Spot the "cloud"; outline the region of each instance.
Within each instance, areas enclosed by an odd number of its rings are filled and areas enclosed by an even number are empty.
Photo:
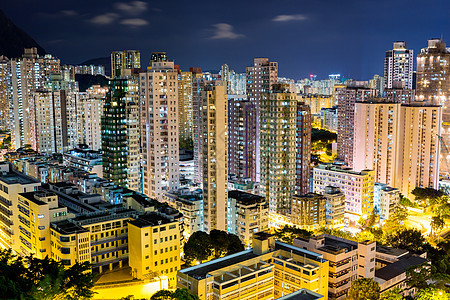
[[[104,13],[106,14],[99,15],[91,19],[90,22],[100,25],[105,25],[113,23],[119,16],[118,14],[112,13]]]
[[[148,25],[148,22],[146,20],[139,18],[132,18],[128,19],[124,19],[120,21],[120,24],[125,25],[131,26],[134,27],[144,26]]]
[[[78,14],[79,13],[73,10],[61,10],[60,13],[65,16],[77,16]]]
[[[132,15],[137,15],[147,10],[147,3],[143,1],[132,1],[128,3],[122,2],[118,2],[114,4],[115,8],[127,14]]]
[[[217,23],[219,24],[214,24],[215,30],[214,35],[209,39],[236,39],[244,37],[244,35],[233,32],[233,26],[229,24],[225,23]]]
[[[273,21],[279,22],[296,21],[302,21],[307,19],[308,18],[304,15],[300,14],[296,14],[294,15],[279,15],[274,18]]]

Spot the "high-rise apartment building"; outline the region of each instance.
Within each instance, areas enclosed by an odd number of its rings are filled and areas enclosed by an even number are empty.
[[[179,71],[178,76],[178,89],[179,97],[178,95],[179,107],[179,141],[182,142],[193,141],[193,74],[189,71],[185,72],[183,71]]]
[[[311,115],[309,106],[301,102],[297,102],[296,133],[296,179],[295,194],[302,195],[310,193],[311,189],[310,183],[311,171]]]
[[[103,107],[105,100],[107,89],[106,87],[101,87],[98,85],[94,85],[88,89],[85,93],[80,93],[80,96],[78,106],[78,115],[80,119],[78,131],[81,143],[88,145],[89,148],[96,151],[101,149],[101,117],[103,113]]]
[[[370,80],[369,81],[369,88],[373,89],[377,91],[377,96],[382,96],[384,93],[386,82],[386,78],[384,77],[378,76],[380,75],[375,74],[373,78]]]
[[[296,140],[297,126],[297,95],[289,91],[289,85],[278,84],[273,86],[271,91],[265,93],[261,93],[261,100],[260,105],[261,117],[261,195],[265,197],[269,203],[269,210],[271,214],[277,214],[290,215],[291,196],[294,194],[296,181],[296,152],[297,144]]]
[[[310,106],[311,114],[315,115],[320,114],[321,109],[326,108],[330,108],[334,106],[333,104],[333,100],[332,96],[326,95],[311,94],[308,94],[304,95],[300,95],[299,97],[299,101],[301,101]]]
[[[61,154],[67,151],[74,146],[71,142],[75,139],[69,139],[68,124],[68,94],[67,90],[62,90],[50,91],[36,91],[34,94],[35,120],[36,136],[36,147],[39,152],[48,154],[59,153]]]
[[[141,65],[140,60],[140,52],[137,50],[126,50],[122,51],[116,51],[112,52],[111,57],[111,66],[112,78],[124,76],[127,70],[136,69],[140,69]]]
[[[0,129],[5,130],[10,129],[11,125],[9,121],[10,119],[9,98],[9,94],[11,81],[9,77],[9,60],[7,57],[0,55]]]
[[[127,133],[126,122],[127,112],[125,99],[127,86],[126,80],[118,79],[110,81],[109,90],[105,99],[104,109],[101,121],[102,137],[102,144],[103,174],[104,178],[112,181],[117,185],[126,187],[127,183]]]
[[[446,43],[441,39],[430,39],[428,42],[428,47],[421,49],[421,52],[417,56],[417,79],[416,94],[419,101],[427,101],[434,104],[445,104],[450,96],[450,49],[446,47]]]
[[[28,143],[32,148],[36,150],[36,133],[34,113],[35,109],[34,102],[33,93],[38,90],[44,88],[44,83],[50,79],[50,74],[60,72],[60,61],[51,55],[39,56],[36,48],[28,48],[25,52],[22,58],[14,58],[9,61],[8,71],[10,75],[9,92],[10,106],[11,138],[12,146],[17,149]]]
[[[321,109],[320,113],[321,121],[321,128],[325,130],[333,132],[337,132],[338,125],[338,108],[339,107],[335,106],[331,108],[325,108]]]
[[[229,160],[228,164],[229,174],[234,174],[238,178],[249,178],[253,181],[256,181],[256,151],[255,147],[256,125],[256,121],[255,104],[252,102],[246,99],[246,95],[228,95],[228,124],[229,148],[228,152]]]
[[[393,43],[393,49],[386,51],[385,59],[384,64],[384,76],[386,80],[385,85],[386,88],[392,88],[396,87],[409,89],[413,89],[413,71],[414,57],[413,50],[406,48],[406,42],[402,41],[398,41]]]
[[[374,97],[375,97],[376,91],[368,88],[352,87],[338,87],[335,91],[339,109],[338,110],[338,119],[337,142],[337,158],[350,168],[353,168],[353,151],[355,127],[355,102],[363,102]]]
[[[429,103],[442,105],[442,130],[441,134],[442,138],[442,143],[450,150],[450,61],[450,48],[446,48],[445,42],[441,39],[430,39],[428,42],[428,47],[421,50],[417,57],[417,79],[416,96],[418,101],[428,101]],[[440,172],[447,175],[450,171],[450,157],[449,153],[443,153],[440,164]]]
[[[151,68],[145,72],[140,74],[141,89],[142,117],[142,136],[143,178],[143,192],[150,197],[162,201],[164,192],[173,192],[179,188],[179,116],[178,112],[179,106],[178,99],[179,95],[178,86],[178,72],[174,67],[174,61],[168,61],[162,53],[152,54]]]
[[[261,159],[260,154],[260,134],[261,130],[260,121],[261,111],[260,113],[261,93],[267,93],[272,89],[272,85],[277,84],[278,72],[278,62],[270,62],[268,58],[255,58],[253,66],[247,67],[246,70],[246,91],[248,100],[255,103],[255,112],[257,117],[256,124],[256,135],[255,139],[256,151],[256,181],[260,182],[260,163]]]
[[[402,194],[409,198],[412,196],[411,192],[415,187],[432,188],[437,189],[439,178],[439,155],[441,151],[441,146],[439,139],[441,134],[442,114],[442,107],[438,105],[432,105],[422,102],[412,102],[414,103],[401,105],[400,112],[400,126],[404,129],[400,132],[399,141],[399,148],[397,176],[396,183],[391,186],[398,188]]]
[[[228,100],[224,86],[215,85],[204,86],[202,93],[202,134],[203,142],[202,146],[203,152],[203,198],[204,230],[208,232],[215,229],[227,231],[228,217],[227,213],[228,193]]]
[[[103,170],[104,178],[112,180],[116,184],[130,189],[136,191],[141,190],[140,143],[140,113],[139,84],[140,56],[139,51],[129,50],[112,52],[111,57],[113,78],[110,82],[110,90],[106,96],[103,108],[103,113],[101,121],[102,134]]]
[[[353,156],[353,170],[358,171],[369,169],[374,171],[375,181],[393,186],[395,185],[398,174],[399,139],[402,128],[400,125],[400,103],[391,102],[384,98],[374,98],[369,101],[355,103],[355,116],[354,123],[356,129],[354,133]]]
[[[194,183],[197,184],[202,185],[203,181],[203,160],[202,162],[203,151],[202,147],[203,143],[202,132],[203,128],[202,124],[203,120],[202,113],[202,91],[206,83],[200,68],[190,68],[190,72],[192,72],[193,76],[193,135],[194,157]]]

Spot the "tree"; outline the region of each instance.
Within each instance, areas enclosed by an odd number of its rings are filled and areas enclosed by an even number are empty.
[[[245,248],[238,236],[237,236],[233,234],[228,234],[228,241],[227,255],[229,255],[240,252],[245,250]]]
[[[183,288],[183,289],[178,288],[173,293],[173,297],[174,299],[183,300],[199,300],[199,297],[196,295],[190,293],[188,289]]]
[[[315,231],[315,234],[327,234],[346,239],[354,241],[357,241],[357,237],[350,233],[336,228],[331,228],[321,227]]]
[[[165,290],[161,290],[155,293],[150,299],[151,300],[199,300],[199,296],[191,294],[188,289],[182,289],[178,288],[174,291]]]
[[[378,300],[380,297],[380,285],[371,278],[361,278],[352,282],[351,286],[349,290],[349,298],[353,300]]]
[[[170,300],[174,299],[173,296],[174,292],[167,290],[159,290],[159,291],[152,295],[150,299],[151,300]]]
[[[420,200],[422,202],[427,206],[438,204],[443,202],[447,200],[444,198],[448,198],[444,192],[430,188],[423,188],[417,187],[411,192],[416,198],[416,200]]]
[[[312,232],[311,232],[307,230],[298,228],[294,226],[291,226],[287,225],[280,229],[276,229],[275,231],[275,235],[276,239],[282,242],[292,245],[295,238],[299,238],[308,239],[312,236]]]
[[[392,218],[392,219],[395,223],[400,224],[407,219],[408,215],[408,213],[406,207],[403,205],[398,205],[394,207],[392,215],[390,218]]]
[[[403,300],[404,298],[402,295],[402,290],[399,288],[395,288],[386,292],[381,295],[380,300]]]
[[[434,288],[427,288],[425,289],[419,290],[414,300],[446,300],[450,299],[450,294],[443,290],[438,289]]]
[[[192,234],[189,239],[184,246],[184,252],[185,258],[188,264],[195,260],[203,261],[209,259],[212,253],[213,249],[212,249],[210,236],[206,233],[201,231],[197,231]]]
[[[198,231],[192,234],[184,247],[184,253],[187,264],[191,264],[195,260],[203,261],[211,259],[211,255],[217,258],[245,250],[244,246],[237,235],[218,230],[212,230],[210,234]]]
[[[7,299],[89,299],[95,294],[92,290],[94,285],[93,280],[93,275],[90,271],[90,267],[88,263],[77,263],[66,269],[63,264],[47,257],[44,259],[40,259],[29,256],[24,258],[13,254],[11,250],[0,250],[0,282],[0,295]]]
[[[432,274],[431,273],[431,269],[429,264],[426,263],[419,266],[413,266],[406,270],[406,272],[407,284],[411,287],[415,287],[418,289],[423,289],[428,287],[428,285],[427,281],[431,279]]]
[[[401,229],[396,231],[391,234],[389,234],[385,237],[387,245],[391,247],[408,250],[414,252],[420,252],[424,250],[425,240],[420,231],[416,229]]]
[[[210,231],[210,235],[211,245],[212,246],[214,250],[214,254],[215,258],[218,258],[224,256],[227,252],[229,244],[229,237],[227,232],[215,229]]]
[[[444,228],[445,224],[445,220],[440,216],[433,216],[431,221],[430,224],[432,232],[432,233],[437,234],[440,230]]]

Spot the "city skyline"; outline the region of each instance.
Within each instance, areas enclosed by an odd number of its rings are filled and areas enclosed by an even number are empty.
[[[164,51],[186,70],[190,67],[200,67],[204,70],[219,70],[221,64],[226,63],[237,72],[243,73],[254,57],[268,57],[281,65],[280,76],[300,79],[316,73],[320,79],[332,73],[341,73],[343,77],[368,80],[375,74],[383,75],[383,54],[396,40],[403,40],[417,53],[426,46],[425,40],[444,35],[450,26],[446,17],[450,4],[443,1],[431,1],[426,7],[405,1],[348,1],[342,2],[328,1],[320,3],[276,3],[247,1],[243,3],[232,2],[220,9],[213,9],[214,4],[207,2],[194,5],[180,1],[173,1],[159,5],[145,1],[90,2],[78,1],[69,5],[55,1],[35,2],[22,0],[2,6],[8,18],[28,33],[50,53],[59,58],[63,63],[78,64],[93,58],[109,56],[110,52],[122,49],[136,49],[142,52],[142,66],[147,67],[151,52]],[[401,8],[403,13],[395,13]]]

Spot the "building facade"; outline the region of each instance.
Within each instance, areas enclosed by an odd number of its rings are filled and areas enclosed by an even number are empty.
[[[234,190],[228,192],[228,232],[236,235],[239,237],[246,248],[252,247],[252,238],[254,233],[265,231],[269,230],[269,215],[268,204],[265,198],[260,196],[240,191]]]
[[[371,98],[375,97],[376,91],[371,89],[355,87],[342,87],[336,89],[336,96],[338,104],[338,117],[337,140],[337,159],[343,162],[347,167],[353,168],[353,151],[355,127],[355,102],[363,102]]]
[[[269,203],[269,210],[271,214],[282,214],[286,215],[290,214],[291,196],[295,193],[296,173],[296,152],[297,143],[295,138],[297,131],[297,95],[290,92],[287,85],[274,85],[270,92],[261,94],[260,110],[261,112],[261,174],[261,195],[265,197]]]
[[[320,165],[314,168],[313,175],[313,190],[315,193],[324,194],[325,190],[328,186],[331,186],[339,188],[345,196],[345,211],[347,214],[350,221],[357,221],[362,217],[368,217],[373,211],[374,176],[374,172],[371,170],[364,170],[360,172],[356,172],[348,168],[338,166],[318,164]]]
[[[260,109],[261,107],[261,93],[267,93],[272,89],[272,85],[277,84],[278,72],[278,62],[270,62],[268,58],[255,58],[252,66],[246,68],[246,85],[247,99],[255,104],[256,122],[256,134],[255,138],[256,158],[256,181],[260,182],[260,147],[261,147],[260,143],[261,139],[260,135],[261,131],[260,119],[261,113]]]
[[[143,184],[143,191],[147,196],[163,201],[163,192],[176,191],[179,187],[179,116],[178,112],[179,106],[178,99],[179,95],[178,88],[178,71],[174,69],[174,62],[165,60],[154,60],[150,69],[140,75],[141,88],[142,132]]]
[[[308,194],[311,190],[310,177],[311,179],[311,132],[312,124],[310,108],[309,106],[301,102],[297,102],[296,132],[296,180],[295,193],[299,195]]]
[[[423,48],[417,56],[417,78],[416,97],[418,101],[426,101],[431,104],[438,105],[442,105],[442,118],[441,123],[442,149],[449,148],[450,142],[450,107],[449,103],[450,99],[450,50],[442,39],[429,39],[427,48]],[[440,160],[440,171],[443,175],[447,175],[450,171],[450,157],[448,153],[442,153]]]
[[[412,49],[406,49],[406,42],[402,41],[398,41],[393,43],[393,49],[386,51],[384,66],[384,76],[386,80],[385,85],[386,88],[392,88],[397,87],[409,89],[413,89],[414,54]]]
[[[256,181],[256,145],[255,141],[256,131],[256,120],[255,103],[247,100],[245,95],[228,95],[228,132],[229,140],[228,149],[229,162],[228,164],[229,174],[234,174],[238,178],[249,178],[253,181]]]
[[[218,86],[206,86],[202,93],[202,136],[203,140],[202,147],[203,151],[202,155],[203,159],[203,210],[204,230],[208,232],[215,229],[227,231],[228,222],[227,213],[228,189],[228,104],[225,87],[217,85]]]
[[[292,197],[291,212],[291,221],[294,226],[304,229],[309,230],[313,230],[317,229],[326,225],[326,199],[323,195],[312,193],[301,195],[295,195]]]

